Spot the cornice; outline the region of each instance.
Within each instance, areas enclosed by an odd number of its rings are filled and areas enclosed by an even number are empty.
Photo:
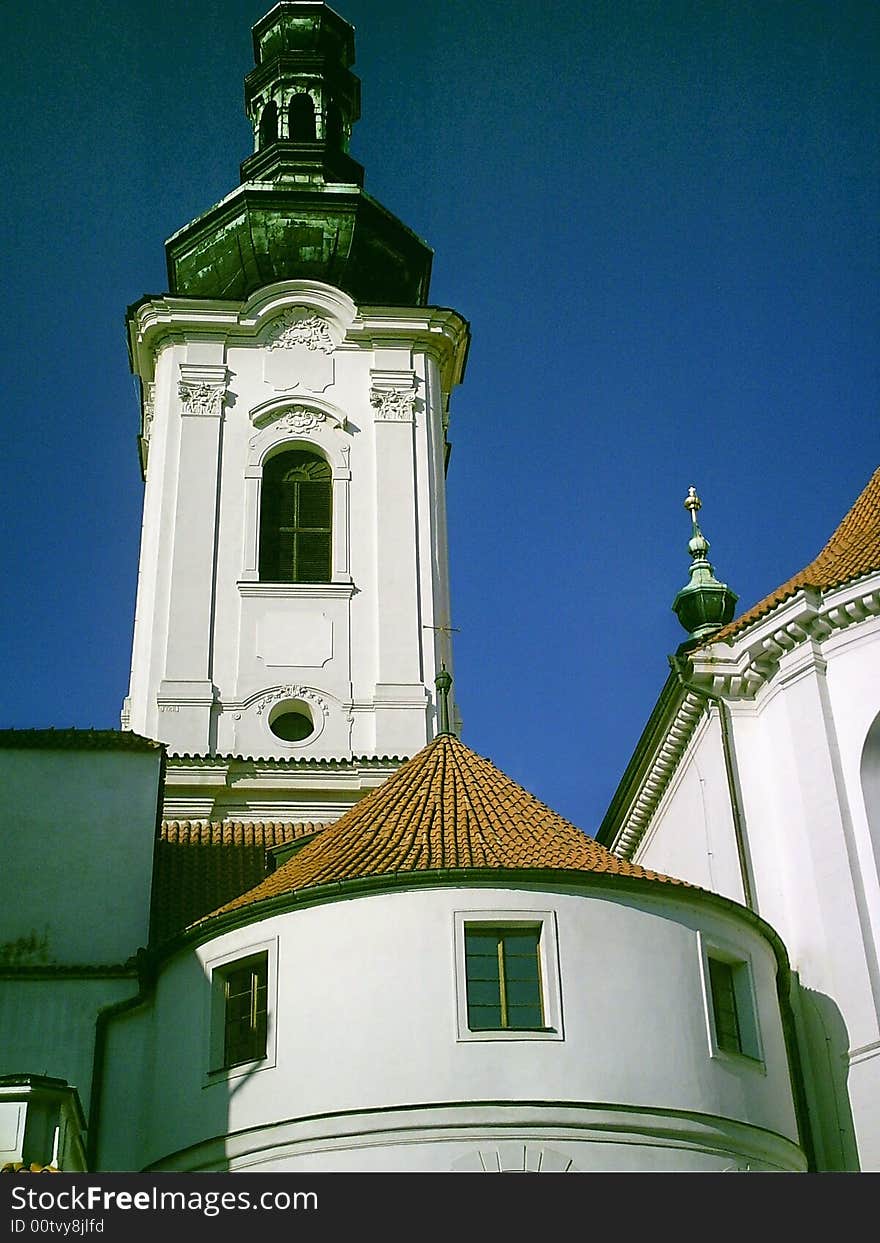
[[[191,298],[169,295],[147,297],[129,309],[127,322],[132,370],[147,384],[154,380],[155,354],[163,345],[196,339],[217,341],[228,345],[255,340],[272,320],[283,311],[306,306],[322,314],[329,323],[338,348],[347,345],[369,345],[399,341],[417,345],[439,362],[446,391],[462,380],[470,338],[468,322],[452,309],[437,307],[413,308],[357,307],[342,290],[315,281],[291,280],[264,287],[244,302]]]
[[[643,733],[639,743],[597,834],[597,840],[622,858],[631,859],[640,844],[672,777],[685,753],[699,723],[707,709],[707,701],[698,695],[681,687],[676,677],[672,674]]]
[[[799,647],[809,644],[814,648],[833,635],[857,623],[880,616],[880,574],[875,573],[824,593],[806,587],[731,640],[715,644],[710,642],[689,652],[692,683],[728,701],[751,700],[776,676],[783,658]],[[633,858],[710,702],[679,684],[674,674],[670,676],[655,706],[597,834],[597,840],[623,859]],[[824,663],[818,651],[809,652],[809,667]],[[789,671],[792,678],[802,675],[801,665]]]
[[[880,615],[880,574],[874,573],[823,593],[811,588],[804,588],[746,630],[727,641],[714,644],[710,642],[690,652],[694,682],[727,699],[753,699],[775,675],[783,658],[795,649],[811,641],[820,644],[834,633],[852,625]]]

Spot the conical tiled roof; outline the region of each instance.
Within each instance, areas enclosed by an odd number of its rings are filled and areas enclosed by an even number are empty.
[[[370,877],[452,869],[556,869],[605,873],[683,884],[618,858],[509,778],[487,759],[479,756],[453,735],[442,733],[333,825],[261,883],[213,913],[219,914],[310,887]]]
[[[811,563],[765,598],[729,624],[706,640],[707,644],[731,637],[803,588],[812,588],[824,592],[867,574],[880,570],[880,468],[878,466],[865,488],[834,532],[826,545]]]

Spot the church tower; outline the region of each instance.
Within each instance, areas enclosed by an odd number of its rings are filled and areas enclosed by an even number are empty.
[[[168,813],[197,816],[308,814],[333,819],[365,788],[384,779],[400,758],[416,753],[437,731],[434,678],[451,660],[445,498],[449,397],[462,376],[469,338],[463,318],[428,303],[431,250],[362,189],[363,170],[347,151],[360,106],[351,27],[325,4],[308,0],[282,0],[253,29],[255,67],[245,78],[245,107],[254,131],[254,152],[242,163],[240,186],[166,242],[169,293],[142,298],[127,314],[131,362],[142,388],[141,456],[145,494],[130,690],[123,709],[122,726],[169,745]],[[317,790],[315,771],[333,772],[334,797]],[[299,783],[303,799],[279,793]]]

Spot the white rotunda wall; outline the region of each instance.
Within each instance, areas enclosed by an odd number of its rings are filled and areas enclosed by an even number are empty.
[[[599,883],[593,888],[424,887],[344,898],[296,909],[228,931],[170,960],[161,973],[153,1012],[113,1033],[108,1058],[119,1068],[135,1053],[134,1043],[154,1040],[147,1131],[136,1165],[155,1168],[406,1169],[503,1168],[519,1159],[499,1143],[515,1140],[525,1163],[551,1161],[579,1169],[803,1168],[776,988],[776,959],[767,939],[731,909],[679,889],[667,895],[646,884],[644,894]],[[463,1020],[462,927],[467,922],[542,924],[542,965],[548,1032],[472,1034]],[[232,962],[264,952],[269,961],[269,1040],[263,1063],[212,1072],[212,979]],[[712,1047],[703,958],[708,946],[748,965],[757,1013],[759,1057],[725,1054]],[[101,1164],[115,1169],[112,1136]]]

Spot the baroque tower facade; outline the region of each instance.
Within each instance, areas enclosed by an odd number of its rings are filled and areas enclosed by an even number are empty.
[[[255,67],[245,80],[245,101],[256,148],[241,166],[241,186],[167,241],[169,294],[142,299],[128,311],[130,357],[143,394],[141,457],[146,487],[130,688],[122,713],[123,727],[168,744],[170,759],[166,811],[196,816],[307,814],[332,819],[349,805],[353,791],[384,778],[397,758],[414,754],[437,732],[434,680],[442,665],[451,666],[445,496],[449,397],[464,372],[468,326],[454,311],[428,306],[431,250],[364,191],[362,167],[348,154],[349,137],[360,110],[351,27],[321,2],[284,0],[253,28]],[[318,790],[303,775],[317,760],[334,763],[334,793]],[[243,777],[242,763],[266,762],[261,775]],[[364,761],[388,761],[367,775]]]

